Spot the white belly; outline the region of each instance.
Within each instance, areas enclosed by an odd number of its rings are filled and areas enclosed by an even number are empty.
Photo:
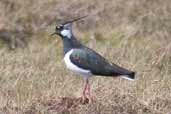
[[[74,49],[71,50],[65,54],[64,60],[67,67],[67,68],[76,73],[79,74],[86,76],[90,76],[91,74],[90,70],[87,70],[80,68],[72,63],[70,59],[70,55],[72,54],[73,50]]]

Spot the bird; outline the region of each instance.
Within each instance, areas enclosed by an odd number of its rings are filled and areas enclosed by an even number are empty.
[[[62,39],[63,44],[64,60],[66,67],[75,73],[83,76],[84,81],[84,85],[82,95],[83,101],[86,99],[90,99],[90,85],[89,81],[90,77],[95,75],[96,76],[116,77],[122,77],[129,80],[134,80],[135,78],[135,72],[122,67],[111,62],[110,62],[101,55],[92,49],[82,44],[74,35],[72,31],[72,23],[73,23],[82,19],[86,17],[87,16],[83,16],[83,17],[78,18],[68,21],[58,24],[55,28],[55,32],[51,34],[52,36],[57,35],[61,37]],[[86,93],[87,91],[88,96],[87,98]]]

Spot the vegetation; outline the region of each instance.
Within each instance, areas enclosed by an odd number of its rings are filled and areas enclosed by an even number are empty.
[[[21,47],[20,45],[13,50],[10,50],[5,46],[9,46],[8,41],[4,42],[4,38],[0,36],[0,113],[7,114],[17,114],[21,113],[26,114],[109,114],[167,114],[171,113],[171,40],[171,0],[117,0],[110,1],[88,0],[26,0],[0,0],[0,29],[20,32],[11,32],[11,37],[17,41],[24,42]],[[83,85],[82,77],[76,75],[66,69],[63,60],[62,44],[59,37],[52,37],[49,35],[53,32],[56,25],[60,20],[67,20],[85,15],[89,14],[89,16],[81,21],[73,24],[74,32],[81,42],[97,51],[111,61],[132,70],[136,71],[136,81],[132,82],[120,78],[94,77],[91,78],[91,83],[93,102],[90,104],[84,105],[80,103],[80,95]]]

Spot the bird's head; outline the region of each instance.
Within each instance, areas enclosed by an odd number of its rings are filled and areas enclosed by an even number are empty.
[[[83,18],[88,17],[86,16],[82,16],[84,17],[77,18],[70,21],[64,22],[56,26],[55,31],[52,35],[58,35],[62,37],[66,37],[70,39],[72,36],[72,23],[77,21]]]
[[[64,23],[57,25],[55,29],[55,32],[51,35],[58,35],[62,37],[64,37],[71,38],[72,34],[72,24],[71,23],[63,24]]]

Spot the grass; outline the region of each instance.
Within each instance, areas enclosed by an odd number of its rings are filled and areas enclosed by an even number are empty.
[[[132,113],[128,111],[133,111],[133,113],[162,113],[166,112],[170,110],[170,96],[169,92],[171,91],[169,77],[171,76],[168,72],[170,65],[166,59],[164,63],[162,59],[161,61],[166,68],[159,69],[158,65],[153,65],[151,60],[155,59],[155,55],[153,55],[156,45],[149,45],[148,41],[141,39],[147,46],[142,49],[142,46],[138,45],[136,40],[131,39],[125,43],[125,40],[121,40],[118,47],[113,47],[112,44],[104,43],[107,45],[102,45],[102,42],[97,42],[96,46],[93,48],[107,57],[107,58],[116,63],[134,70],[137,71],[136,80],[135,82],[130,82],[122,79],[116,78],[94,77],[91,78],[92,92],[93,97],[96,103],[91,104],[87,106],[80,106],[77,101],[75,107],[68,108],[56,110],[55,108],[52,110],[58,113],[61,111],[70,111],[67,113],[79,113],[78,107],[82,109],[82,113],[91,113],[95,112],[104,113]],[[19,112],[32,110],[31,107],[38,108],[33,110],[38,111],[43,111],[47,108],[51,107],[52,103],[49,107],[48,102],[53,101],[55,106],[53,107],[59,107],[58,105],[62,106],[67,107],[67,103],[61,104],[61,97],[68,97],[69,100],[64,102],[69,102],[70,98],[75,98],[79,97],[82,87],[82,78],[73,74],[66,69],[63,63],[62,58],[62,50],[61,41],[53,42],[60,39],[56,38],[54,40],[43,43],[39,41],[30,43],[29,47],[25,49],[18,49],[14,51],[8,52],[5,48],[0,50],[2,56],[0,60],[1,64],[1,107],[2,111],[6,107],[8,111],[14,111],[17,106]],[[109,55],[108,50],[110,49],[111,53]],[[90,40],[87,45],[91,44]],[[77,109],[78,112],[73,112]],[[43,105],[41,108],[39,105]],[[71,100],[74,104],[75,102]],[[99,107],[104,107],[102,109]],[[114,112],[117,110],[119,112]],[[118,40],[116,37],[116,41]]]
[[[8,50],[2,42],[0,46],[0,113],[7,114],[16,114],[20,113],[27,114],[110,114],[169,114],[171,111],[171,82],[170,78],[171,74],[171,53],[170,33],[169,29],[171,25],[169,21],[170,17],[170,6],[169,5],[170,1],[166,0],[165,2],[159,0],[155,1],[152,0],[136,1],[115,0],[111,2],[105,1],[97,2],[99,1],[81,0],[82,1],[72,0],[69,4],[67,0],[62,1],[46,0],[30,0],[26,2],[21,0],[7,1],[9,2],[0,1],[0,9],[1,14],[0,19],[2,23],[0,23],[0,28],[23,30],[30,34],[29,39],[28,46],[24,48],[17,48],[14,50]],[[49,36],[54,30],[56,20],[71,17],[76,17],[80,15],[86,14],[100,12],[95,16],[91,16],[84,20],[73,25],[74,32],[85,45],[97,51],[111,61],[115,63],[130,69],[136,71],[136,81],[132,82],[119,78],[111,78],[95,76],[91,78],[91,82],[92,96],[94,100],[91,104],[85,105],[81,105],[79,98],[81,94],[83,83],[82,77],[74,74],[66,69],[63,59],[62,42],[59,37],[51,37]],[[69,12],[77,12],[76,14],[75,14]],[[14,19],[10,20],[12,16]]]

